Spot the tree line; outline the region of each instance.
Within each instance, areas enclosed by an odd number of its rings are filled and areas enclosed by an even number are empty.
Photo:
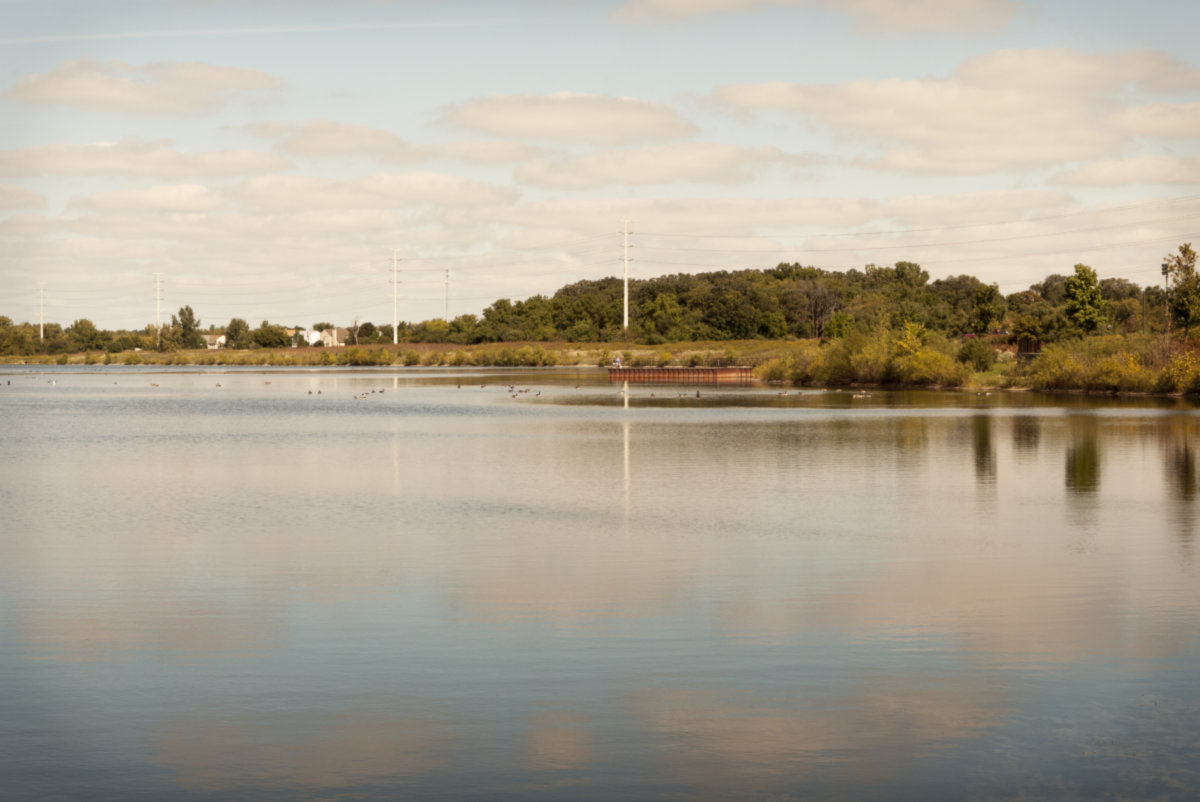
[[[907,325],[948,338],[989,334],[1049,343],[1099,333],[1164,332],[1174,327],[1186,334],[1200,321],[1200,279],[1196,271],[1196,252],[1186,243],[1164,258],[1167,285],[1142,287],[1124,278],[1099,279],[1091,267],[1078,263],[1070,274],[1052,274],[1025,290],[1005,296],[998,287],[965,274],[930,281],[929,273],[912,261],[837,272],[787,263],[769,269],[680,274],[630,281],[630,329],[623,330],[623,288],[621,278],[578,281],[550,295],[536,295],[524,300],[498,299],[477,315],[399,324],[398,342],[463,344],[528,341],[596,343],[625,342],[654,345],[676,342],[763,339],[837,339],[855,333],[904,330]],[[0,315],[0,354],[17,355],[82,351],[173,350],[204,348],[203,333],[225,335],[227,349],[276,348],[307,344],[301,331],[264,321],[254,329],[240,317],[204,330],[191,306],[183,306],[161,330],[151,324],[138,331],[102,331],[86,318],[66,326],[19,323]],[[392,325],[366,322],[346,327],[345,343],[353,345],[392,343]],[[330,322],[313,323],[313,330],[334,328]]]

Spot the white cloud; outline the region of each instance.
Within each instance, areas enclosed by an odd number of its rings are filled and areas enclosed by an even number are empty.
[[[675,139],[691,135],[697,129],[673,109],[665,105],[626,97],[607,97],[583,94],[556,93],[544,96],[521,95],[515,96],[498,95],[473,99],[447,107],[441,117],[444,123],[490,135],[508,138],[611,145],[629,144],[640,141]]]
[[[724,184],[741,184],[753,179],[757,171],[770,164],[790,163],[801,164],[807,160],[789,156],[773,146],[755,149],[713,143],[684,143],[666,146],[655,146],[629,150],[603,151],[576,156],[539,159],[523,163],[516,171],[516,180],[521,183],[556,189],[584,189],[613,184],[636,185],[664,184],[680,181],[700,181]]]
[[[431,205],[444,206],[469,206],[510,202],[514,197],[511,191],[481,182],[443,174],[427,172],[379,173],[351,180],[339,180],[300,176],[272,176],[250,179],[234,192],[241,201],[254,208],[283,211],[317,208],[326,209],[388,209]]]
[[[279,148],[286,153],[299,156],[354,156],[388,162],[408,162],[420,160],[421,156],[414,148],[392,133],[378,128],[343,123],[322,119],[314,119],[301,124],[289,124],[269,122],[249,126],[246,130],[253,135],[267,139],[277,140]]]
[[[1118,122],[1123,129],[1139,135],[1167,138],[1200,138],[1200,103],[1183,103],[1177,104],[1163,103],[1135,107],[1127,109],[1121,114]]]
[[[46,200],[40,193],[14,186],[0,184],[0,211],[42,208],[46,207]]]
[[[143,141],[133,137],[114,143],[101,143],[85,145],[45,145],[0,152],[0,175],[17,176],[60,175],[118,175],[169,178],[220,178],[260,174],[281,171],[291,167],[287,161],[276,155],[243,150],[186,153],[173,149],[169,141]]]
[[[954,78],[965,85],[994,88],[1017,88],[1055,92],[1116,94],[1128,89],[1140,92],[1158,93],[1200,89],[1200,71],[1165,53],[1146,50],[1126,51],[1113,54],[1093,54],[1067,49],[1005,49],[966,59],[955,71]]]
[[[877,34],[941,33],[973,33],[999,29],[1007,24],[1016,12],[1017,4],[1012,0],[628,0],[615,11],[616,18],[627,21],[680,21],[725,12],[744,12],[770,7],[812,7],[849,16],[859,31]]]
[[[15,214],[0,220],[0,236],[15,238],[21,238],[27,241],[32,241],[48,235],[56,225],[43,214],[39,213]],[[14,255],[18,249],[10,244],[9,252]]]
[[[460,141],[436,145],[424,146],[420,151],[430,159],[446,159],[482,165],[518,163],[535,157],[542,153],[542,148],[511,142],[465,141]]]
[[[411,145],[391,132],[375,127],[317,119],[298,124],[266,122],[248,126],[244,130],[254,136],[276,141],[279,149],[291,155],[313,157],[353,157],[385,163],[402,164],[442,159],[478,164],[494,164],[513,163],[537,155],[539,149],[517,143],[476,141],[454,142],[425,146]]]
[[[212,112],[241,97],[260,98],[280,91],[281,81],[258,70],[218,66],[196,62],[157,63],[139,66],[117,61],[100,63],[85,58],[60,64],[49,73],[29,75],[22,78],[5,93],[8,97],[31,104],[68,106],[90,111],[145,115],[188,115]]]
[[[104,211],[115,210],[123,212],[178,213],[197,213],[214,211],[222,207],[225,202],[221,192],[199,184],[178,184],[129,189],[99,194],[72,201],[72,208]]]
[[[1143,52],[1098,57],[1066,50],[1044,51],[1001,51],[965,61],[950,78],[914,80],[861,80],[838,84],[808,85],[779,82],[721,87],[714,93],[718,101],[740,109],[773,109],[793,112],[825,125],[841,140],[862,142],[878,151],[861,157],[862,164],[880,169],[939,174],[972,174],[1112,157],[1122,152],[1135,134],[1186,136],[1197,125],[1195,105],[1167,103],[1129,108],[1130,98],[1141,98],[1145,92],[1200,86],[1200,73],[1171,58]]]
[[[1101,160],[1057,173],[1050,178],[1051,182],[1060,185],[1083,186],[1122,186],[1141,183],[1174,185],[1183,184],[1200,184],[1200,157],[1184,157],[1146,155],[1119,159]]]

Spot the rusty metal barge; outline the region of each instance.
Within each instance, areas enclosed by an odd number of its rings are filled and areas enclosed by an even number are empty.
[[[716,367],[617,367],[608,367],[608,377],[610,382],[620,383],[625,382],[644,384],[724,385],[744,385],[754,383],[753,368],[732,366]]]

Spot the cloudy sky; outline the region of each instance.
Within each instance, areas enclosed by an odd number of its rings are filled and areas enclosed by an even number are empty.
[[[1200,237],[1200,57],[1195,56],[1200,4],[1172,0],[136,0],[0,0],[0,315],[37,322],[42,297],[47,322],[89,318],[104,328],[140,327],[155,320],[157,285],[164,317],[188,303],[206,326],[238,317],[286,324],[392,322],[394,286],[402,321],[479,312],[497,297],[524,298],[577,280],[622,274],[626,224],[632,277],[800,262],[833,270],[917,260],[936,278],[969,272],[1011,293],[1080,262],[1142,284],[1157,283],[1163,254]]]

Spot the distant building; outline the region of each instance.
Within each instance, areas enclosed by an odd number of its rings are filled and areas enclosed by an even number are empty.
[[[317,345],[318,343],[326,347],[337,347],[345,345],[348,334],[348,330],[344,328],[331,328],[320,332],[314,331],[308,333],[307,340],[310,345]]]
[[[225,346],[227,341],[225,335],[204,334],[203,337],[207,349],[212,350],[216,350]]]

